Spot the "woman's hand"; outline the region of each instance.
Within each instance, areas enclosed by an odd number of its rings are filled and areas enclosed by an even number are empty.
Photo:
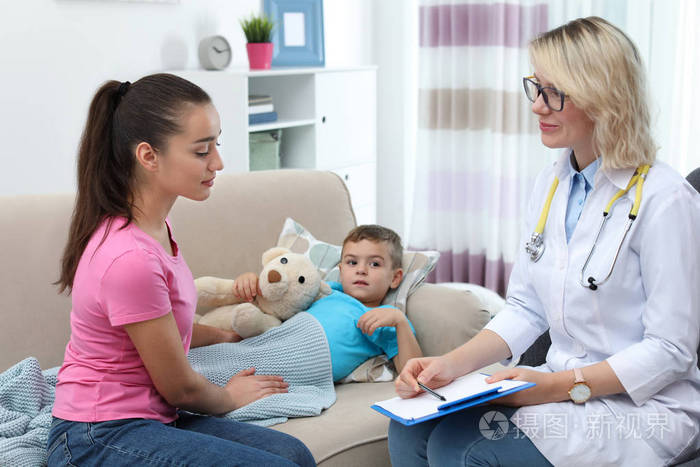
[[[371,336],[378,327],[387,326],[394,327],[407,320],[403,312],[395,308],[373,308],[362,315],[358,321],[357,326],[364,334]]]
[[[243,299],[249,302],[252,302],[258,294],[262,294],[261,290],[260,290],[258,277],[255,273],[250,272],[239,275],[235,280],[233,287],[233,292],[239,299]]]
[[[562,401],[568,399],[568,389],[573,383],[573,378],[568,376],[566,372],[560,372],[554,373],[538,371],[526,368],[517,367],[499,371],[487,378],[485,382],[492,383],[506,379],[531,382],[535,383],[535,386],[494,400],[491,403],[516,407]]]
[[[269,375],[255,375],[255,368],[249,368],[238,373],[231,378],[226,384],[225,389],[234,401],[236,408],[242,407],[256,400],[273,394],[284,393],[288,393],[288,385],[281,376]]]
[[[412,359],[408,360],[400,374],[395,381],[395,388],[398,395],[403,398],[410,398],[415,396],[424,391],[418,386],[417,381],[433,389],[441,387],[453,381],[458,375],[453,372],[453,365],[449,364],[445,356],[439,357],[427,357]]]

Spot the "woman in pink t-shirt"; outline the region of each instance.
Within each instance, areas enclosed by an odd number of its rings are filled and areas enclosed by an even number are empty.
[[[201,201],[208,198],[217,171],[224,167],[216,143],[221,130],[219,116],[208,95],[199,87],[174,75],[158,74],[145,77],[134,83],[108,81],[97,92],[91,104],[78,155],[78,193],[58,284],[62,292],[67,289],[72,293],[71,335],[59,374],[48,446],[48,465],[315,465],[313,457],[300,440],[276,431],[226,419],[189,413],[223,414],[268,395],[287,391],[287,385],[280,376],[256,375],[253,368],[234,375],[223,388],[211,383],[191,368],[186,356],[190,347],[241,340],[235,333],[193,323],[197,295],[190,271],[176,243],[167,216],[178,195]]]

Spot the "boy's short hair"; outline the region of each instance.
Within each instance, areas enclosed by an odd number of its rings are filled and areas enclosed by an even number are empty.
[[[343,250],[347,242],[357,243],[363,240],[369,240],[375,242],[385,242],[389,244],[390,254],[390,258],[393,270],[402,267],[403,249],[400,236],[395,232],[389,228],[374,224],[358,226],[351,230],[343,241]]]

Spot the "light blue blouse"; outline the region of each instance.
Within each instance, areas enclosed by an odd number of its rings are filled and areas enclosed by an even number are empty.
[[[594,185],[594,177],[596,172],[600,165],[600,158],[597,158],[585,168],[579,172],[574,169],[573,164],[570,171],[573,173],[566,214],[565,225],[567,244],[570,239],[574,231],[583,209],[586,200]],[[570,157],[574,158],[573,151]]]

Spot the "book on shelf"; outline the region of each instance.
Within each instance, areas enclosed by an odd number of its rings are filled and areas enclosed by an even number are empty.
[[[248,98],[248,102],[249,106],[254,105],[272,104],[272,96],[268,95],[249,95]]]
[[[268,103],[270,104],[263,104],[249,105],[248,109],[248,113],[250,114],[254,114],[265,113],[274,111],[274,107],[272,103]]]
[[[439,417],[496,399],[512,393],[532,387],[535,383],[511,380],[503,380],[493,383],[486,383],[485,379],[488,375],[481,373],[474,373],[457,378],[452,383],[434,390],[446,400],[443,401],[425,391],[413,398],[405,399],[398,397],[378,402],[370,407],[375,410],[405,425],[411,425]]]
[[[273,111],[272,112],[268,112],[253,114],[249,114],[249,125],[267,123],[276,121],[278,117],[277,112]]]

